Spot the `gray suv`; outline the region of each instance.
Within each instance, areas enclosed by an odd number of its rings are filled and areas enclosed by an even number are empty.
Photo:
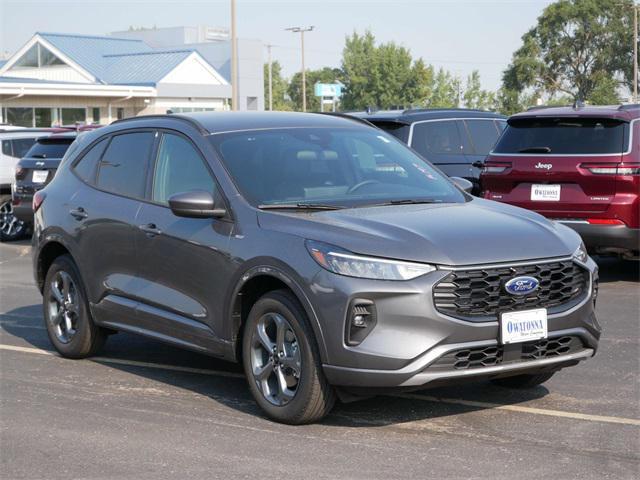
[[[471,378],[484,378],[506,387],[531,387],[546,381],[556,371],[595,355],[600,331],[594,312],[598,272],[576,233],[535,213],[468,195],[469,181],[449,179],[397,139],[358,120],[317,114],[223,112],[131,118],[82,136],[69,149],[53,181],[33,196],[35,215],[33,261],[36,282],[42,293],[46,327],[53,346],[65,357],[80,358],[95,354],[109,334],[124,330],[243,364],[251,393],[270,418],[292,424],[314,422],[328,413],[337,397],[346,400],[390,389],[413,389]]]

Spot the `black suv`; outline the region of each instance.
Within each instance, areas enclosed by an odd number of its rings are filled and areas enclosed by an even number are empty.
[[[16,218],[24,223],[30,229],[33,219],[32,199],[35,192],[43,188],[52,180],[61,161],[69,147],[79,135],[75,132],[66,132],[38,138],[36,142],[18,163],[15,170],[15,181],[12,187],[12,198],[13,212]]]
[[[410,146],[449,176],[465,178],[473,183],[473,194],[480,193],[479,178],[483,166],[483,162],[506,126],[506,117],[497,113],[479,110],[463,109],[410,109],[402,110],[349,113],[355,116],[366,120],[393,135]]]
[[[526,210],[469,195],[461,185],[471,186],[465,179],[449,179],[395,137],[354,118],[282,112],[221,112],[130,118],[81,136],[72,144],[51,184],[34,194],[33,258],[36,281],[43,295],[45,325],[53,345],[64,357],[81,358],[96,352],[108,333],[127,330],[232,361],[242,361],[253,397],[270,417],[290,424],[315,421],[330,411],[337,394],[347,399],[378,388],[420,388],[426,385],[482,377],[510,387],[531,387],[546,381],[558,370],[595,355],[600,331],[593,311],[597,266],[587,255],[577,232]]]

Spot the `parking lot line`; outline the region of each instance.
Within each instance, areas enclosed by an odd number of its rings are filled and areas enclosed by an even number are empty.
[[[505,410],[514,412],[548,416],[595,422],[640,426],[640,419],[597,415],[513,405],[506,405],[487,402],[450,398],[439,397],[408,393],[388,394],[392,397],[437,403],[443,403],[487,409]],[[233,378],[246,378],[242,373],[179,366],[149,362],[103,357],[91,357],[92,362],[114,364],[181,372]],[[0,344],[0,350],[34,354],[57,356],[56,352],[37,348]]]

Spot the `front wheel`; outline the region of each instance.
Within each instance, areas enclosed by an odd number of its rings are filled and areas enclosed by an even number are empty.
[[[280,290],[265,294],[255,303],[250,312],[244,330],[242,356],[250,390],[256,401],[269,417],[280,422],[290,424],[300,424],[311,423],[321,419],[331,410],[335,401],[335,392],[324,377],[314,334],[303,309],[295,297],[288,291]]]
[[[526,389],[535,387],[549,380],[553,376],[555,372],[546,372],[548,373],[532,374],[524,374],[515,376],[492,379],[491,382],[499,386],[509,388]]]
[[[18,240],[24,236],[28,228],[24,222],[16,218],[14,214],[10,195],[5,195],[0,197],[0,240],[1,242]]]

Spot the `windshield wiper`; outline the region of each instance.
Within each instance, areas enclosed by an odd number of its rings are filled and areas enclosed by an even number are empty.
[[[422,204],[426,204],[441,203],[441,201],[433,199],[400,199],[398,200],[389,200],[391,201],[376,204],[368,205],[366,206],[380,206],[399,205]]]
[[[346,208],[347,207],[336,205],[325,204],[311,203],[297,203],[293,204],[264,204],[258,205],[259,209],[267,210],[274,209],[281,209],[304,210],[337,210]]]
[[[543,146],[545,147],[530,147],[519,150],[518,153],[548,153],[552,152],[550,147]]]

